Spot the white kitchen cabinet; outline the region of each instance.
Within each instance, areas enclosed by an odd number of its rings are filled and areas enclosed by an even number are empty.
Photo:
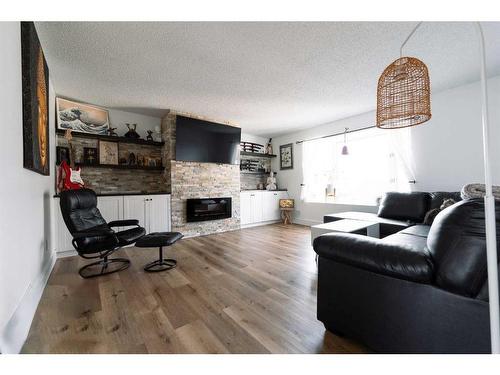
[[[163,232],[171,230],[170,205],[170,195],[153,195],[148,197],[150,199],[147,204],[146,217],[148,222],[147,224],[149,227],[149,232]]]
[[[242,192],[240,195],[240,221],[241,225],[246,225],[252,223],[251,197],[249,192]]]
[[[258,193],[251,193],[251,218],[252,222],[259,222],[263,220],[263,198],[259,191]]]
[[[241,226],[265,224],[271,222],[279,221],[280,219],[279,199],[286,198],[288,195],[286,191],[243,191],[240,196],[240,210]]]
[[[140,226],[145,228],[147,233],[149,233],[148,229],[146,226],[146,208],[148,196],[144,195],[129,195],[122,197],[123,201],[123,219],[137,219]]]
[[[100,212],[103,218],[108,222],[117,220],[121,220],[123,217],[123,196],[99,196],[97,199],[97,205]],[[115,227],[114,230],[117,231],[122,230],[119,227]]]
[[[139,220],[139,225],[144,227],[147,233],[169,231],[171,230],[171,224],[170,195],[164,194],[159,195],[141,195],[119,196],[99,196],[97,205],[100,212],[104,219],[108,222],[116,220],[131,219],[135,219]],[[59,208],[59,198],[56,198],[56,237],[57,241],[56,250],[59,255],[66,253],[72,256],[75,252],[71,242],[73,238],[66,227]],[[114,231],[124,230],[126,227],[115,228]]]
[[[146,229],[146,233],[170,231],[170,195],[140,195],[138,196],[123,196],[124,205],[124,219],[138,219],[140,225]]]

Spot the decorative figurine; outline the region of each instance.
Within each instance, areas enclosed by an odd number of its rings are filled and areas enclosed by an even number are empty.
[[[111,127],[111,125],[107,130],[109,136],[118,136],[116,132],[114,131],[118,128],[114,127]]]
[[[153,141],[153,135],[152,137],[153,131],[149,130],[147,130],[147,135],[146,140],[151,141]]]
[[[128,159],[128,163],[130,166],[134,166],[137,165],[136,161],[136,157],[134,153],[132,151],[129,155]]]
[[[272,138],[270,138],[267,144],[266,149],[266,153],[270,155],[273,154],[272,140]]]
[[[162,142],[161,130],[160,126],[155,126],[155,141],[160,142]]]
[[[273,173],[271,170],[270,175],[267,179],[266,184],[266,190],[276,190],[277,188],[276,182],[276,178],[274,176],[274,171]]]
[[[136,139],[140,138],[139,134],[136,132],[137,124],[132,124],[126,123],[127,128],[129,129],[128,131],[124,136],[128,138],[134,138]]]

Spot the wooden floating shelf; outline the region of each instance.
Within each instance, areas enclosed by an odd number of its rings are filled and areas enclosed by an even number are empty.
[[[112,141],[122,143],[137,144],[150,146],[154,146],[161,147],[166,143],[164,141],[160,142],[153,141],[149,141],[144,139],[139,139],[123,137],[118,136],[100,135],[91,134],[75,132],[71,132],[72,136],[78,138],[85,138],[96,139],[106,141]],[[57,129],[56,134],[62,135],[66,134],[64,130]]]
[[[76,165],[83,168],[110,168],[115,169],[136,170],[141,170],[160,171],[165,169],[165,167],[163,166],[149,166],[129,165],[125,165],[103,164],[81,164],[77,163]]]
[[[241,151],[240,154],[242,156],[248,156],[266,158],[273,158],[277,156],[278,155],[270,154],[261,153],[249,152]]]

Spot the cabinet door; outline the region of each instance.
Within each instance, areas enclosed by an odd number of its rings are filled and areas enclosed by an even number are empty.
[[[123,216],[123,196],[114,196],[110,197],[97,197],[97,206],[100,212],[104,219],[108,222],[118,220],[122,220]],[[118,231],[124,228],[116,227],[112,230]]]
[[[271,220],[280,220],[280,214],[279,201],[281,197],[280,196],[280,192],[272,192],[271,201]]]
[[[170,219],[170,195],[153,195],[147,197],[147,213],[149,224],[149,232],[166,232],[171,230]]]
[[[274,207],[276,199],[274,194],[276,194],[277,193],[269,192],[263,192],[262,195],[262,220],[264,221],[268,221],[275,220],[274,216],[275,216]]]
[[[264,193],[260,192],[254,192],[256,193],[251,193],[251,206],[252,212],[251,219],[253,223],[255,223],[263,221],[263,205],[262,198]]]
[[[132,219],[136,219],[139,221],[139,225],[145,228],[147,233],[149,233],[148,223],[146,219],[146,196],[123,196],[123,220]]]
[[[251,206],[251,198],[250,193],[246,192],[242,192],[240,195],[240,219],[241,225],[250,224],[251,222],[252,211]]]

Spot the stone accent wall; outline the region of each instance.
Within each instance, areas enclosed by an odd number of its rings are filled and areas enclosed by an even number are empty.
[[[165,168],[164,173],[164,177],[168,192],[171,191],[171,161],[176,159],[175,158],[176,122],[176,113],[170,112],[162,118],[161,129],[162,139],[165,140],[165,144],[162,150],[162,161]]]
[[[239,165],[225,165],[209,163],[184,162],[180,161],[172,161],[171,166],[172,187],[171,196],[172,218],[172,230],[181,232],[186,236],[194,236],[239,229],[240,225],[240,186]],[[190,223],[186,223],[186,203],[188,198],[209,198],[212,197],[232,197],[232,217],[227,219]]]
[[[87,167],[82,167],[82,171],[81,175],[87,187],[93,189],[98,193],[131,192],[145,192],[149,193],[170,192],[166,178],[161,170],[152,170],[152,171],[136,169],[132,170],[122,169]],[[136,156],[140,155],[152,158],[162,158],[163,148],[135,144],[119,143],[119,158],[128,158],[129,153],[133,152]],[[72,141],[73,148],[75,152],[76,163],[83,163],[83,148],[86,147],[98,148],[98,139],[78,138],[75,136]],[[68,147],[68,142],[64,137],[58,134],[56,137],[57,146]]]
[[[175,161],[175,137],[176,113],[171,112],[162,119],[162,137],[167,141],[164,148],[163,159],[167,160],[165,173],[169,173],[170,179],[168,183],[171,188],[172,230],[181,232],[188,237],[240,229],[240,173],[238,165],[229,165],[221,164]],[[209,198],[212,197],[232,197],[232,217],[227,219],[190,223],[186,223],[186,203],[188,198]]]

